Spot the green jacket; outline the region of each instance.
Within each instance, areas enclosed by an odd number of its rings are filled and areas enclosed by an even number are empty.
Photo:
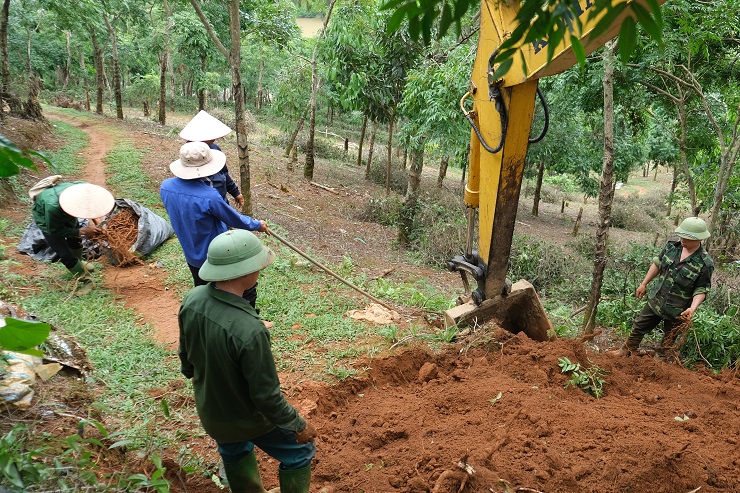
[[[67,188],[75,184],[84,183],[80,181],[62,183],[44,190],[36,197],[32,209],[33,220],[38,226],[41,231],[52,236],[69,237],[79,236],[79,222],[77,218],[70,215],[63,211],[59,204],[59,195]]]
[[[279,427],[291,431],[302,431],[307,423],[282,395],[278,376],[270,346],[270,334],[252,306],[241,297],[219,290],[210,284],[192,289],[184,298],[178,316],[180,331],[179,355],[182,373],[193,380],[196,407],[204,429],[214,439],[221,442],[234,442],[252,439]]]
[[[680,257],[682,250],[681,241],[669,241],[657,257],[653,258],[653,262],[659,269],[659,273],[651,283],[648,293],[648,304],[653,311],[660,316],[667,319],[675,319],[686,309],[690,306],[694,296],[704,293],[708,293],[711,287],[711,278],[714,267],[712,259],[702,246],[681,262]]]

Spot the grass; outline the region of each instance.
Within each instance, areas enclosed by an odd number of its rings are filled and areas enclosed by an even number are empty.
[[[51,120],[54,127],[54,134],[66,143],[59,148],[52,150],[44,150],[44,154],[50,159],[57,169],[49,171],[64,175],[75,175],[81,172],[84,162],[81,152],[89,143],[89,137],[85,132],[67,123],[61,121]]]
[[[142,153],[134,145],[132,141],[125,140],[117,143],[105,157],[105,161],[107,165],[106,170],[109,175],[107,182],[113,189],[119,191],[118,196],[122,196],[139,203],[150,209],[161,204],[158,190],[150,179],[141,165]]]

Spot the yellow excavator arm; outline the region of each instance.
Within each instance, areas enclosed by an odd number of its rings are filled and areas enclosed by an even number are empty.
[[[552,327],[534,290],[525,280],[512,285],[506,279],[526,155],[529,144],[539,78],[559,73],[572,66],[576,61],[568,35],[554,50],[552,60],[547,64],[548,40],[541,40],[521,48],[525,66],[518,62],[518,56],[507,73],[499,80],[491,79],[496,67],[491,66],[494,54],[517,26],[516,17],[520,2],[516,0],[481,0],[479,43],[468,92],[461,101],[461,108],[472,125],[469,176],[465,191],[465,203],[468,209],[468,238],[465,253],[449,261],[449,269],[461,272],[466,289],[469,275],[478,283],[469,300],[446,312],[448,323],[468,324],[479,323],[495,318],[507,329],[514,332],[525,331],[533,339],[544,340],[553,336]],[[590,36],[600,17],[587,19],[594,0],[573,0],[579,3],[581,32],[573,32],[581,41],[587,55],[615,36],[630,9],[626,9],[613,22],[610,29],[598,36]],[[472,250],[476,210],[478,214],[478,251]],[[613,0],[613,3],[632,3],[647,4],[646,0]],[[466,110],[466,99],[473,100],[472,109]]]

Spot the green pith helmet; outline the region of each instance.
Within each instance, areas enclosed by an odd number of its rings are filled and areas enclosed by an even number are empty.
[[[254,234],[245,230],[235,229],[221,234],[212,240],[208,248],[207,259],[199,270],[199,277],[206,281],[223,281],[235,279],[262,270],[273,262],[275,258],[274,254],[260,242]]]
[[[681,238],[693,240],[703,240],[710,237],[710,234],[707,228],[705,221],[698,217],[689,217],[684,220],[674,232]]]

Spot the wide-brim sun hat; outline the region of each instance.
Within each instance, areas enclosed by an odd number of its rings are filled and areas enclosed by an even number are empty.
[[[233,131],[232,129],[219,120],[202,109],[180,132],[179,135],[182,139],[193,142],[201,142],[214,140],[224,137]]]
[[[247,230],[235,229],[221,234],[212,240],[208,248],[207,259],[199,270],[199,277],[206,281],[226,281],[234,279],[262,270],[271,264],[275,259],[273,252],[263,245],[257,236]]]
[[[170,164],[170,169],[175,176],[187,180],[203,178],[213,175],[222,169],[226,161],[226,157],[224,153],[220,151],[212,149],[206,144],[202,142],[188,142],[181,147],[180,152],[180,158]]]
[[[80,183],[71,186],[63,190],[59,196],[59,204],[63,211],[73,217],[90,219],[104,216],[112,210],[115,204],[115,200],[112,194],[106,189],[100,186],[88,183]]]
[[[703,240],[710,237],[710,233],[704,220],[698,217],[688,217],[676,228],[675,233],[681,238],[693,240]]]

